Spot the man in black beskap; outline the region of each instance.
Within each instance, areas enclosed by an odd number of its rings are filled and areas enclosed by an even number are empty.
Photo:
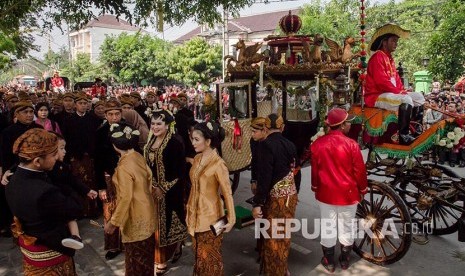
[[[96,132],[95,170],[96,176],[96,180],[99,196],[103,203],[103,210],[104,222],[107,223],[110,219],[116,207],[116,189],[112,183],[111,178],[115,171],[119,160],[119,155],[115,150],[110,140],[110,128],[111,124],[119,124],[122,120],[122,108],[120,103],[115,100],[110,100],[105,103],[105,114],[106,122],[99,127]],[[107,252],[105,258],[109,260],[114,258],[122,251],[122,244],[120,231],[116,230],[111,234],[104,233],[104,248]]]
[[[75,103],[76,109],[75,113],[65,120],[63,125],[62,132],[67,144],[66,143],[67,158],[70,162],[72,170],[74,176],[79,178],[89,189],[97,190],[95,179],[94,163],[95,143],[95,136],[96,130],[99,126],[99,123],[94,116],[87,112],[90,100],[85,93],[80,92],[75,95]],[[97,201],[86,198],[83,199],[84,209],[84,216],[93,218],[99,215]]]
[[[13,145],[17,138],[19,137],[28,130],[34,128],[43,128],[34,122],[34,109],[32,103],[28,101],[21,101],[16,103],[13,109],[13,114],[16,119],[15,123],[4,129],[1,135],[0,148],[0,179],[2,174],[13,166],[18,164],[18,158],[12,152]],[[11,235],[10,228],[9,230],[13,218],[9,207],[5,198],[5,186],[0,185],[0,234],[7,237]]]
[[[62,111],[56,114],[50,114],[49,118],[57,122],[62,130],[65,126],[64,125],[66,120],[71,117],[74,113],[75,103],[74,98],[74,94],[70,92],[66,92],[62,97],[63,109]]]

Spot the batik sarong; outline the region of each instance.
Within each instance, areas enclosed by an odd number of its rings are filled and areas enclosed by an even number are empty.
[[[113,184],[109,175],[105,175],[105,179],[107,186],[107,200],[103,202],[103,215],[105,224],[110,221],[112,215],[116,208],[116,190]],[[104,233],[104,250],[109,251],[122,251],[122,241],[120,231],[118,227],[113,233],[114,234],[110,234]]]
[[[223,237],[222,234],[217,237],[210,231],[205,232],[197,233],[196,232],[193,238],[193,248],[195,259],[193,276],[197,276],[220,276],[224,275],[224,267],[221,252],[222,241]]]
[[[172,258],[177,248],[179,243],[186,239],[188,234],[187,233],[186,226],[182,223],[180,219],[174,211],[172,211],[172,217],[171,224],[168,231],[167,223],[167,219],[168,219],[166,215],[167,211],[166,200],[164,197],[158,199],[153,192],[153,199],[154,197],[156,219],[155,244],[155,264],[163,264]]]
[[[71,163],[72,174],[80,180],[84,184],[89,188],[93,190],[98,190],[96,183],[95,178],[94,164],[93,159],[91,159],[89,155],[85,154],[81,159],[73,158],[70,163]],[[84,217],[97,218],[100,214],[96,198],[93,200],[87,197],[82,197],[83,209],[83,213]]]
[[[288,270],[288,259],[291,242],[289,233],[289,238],[273,238],[272,232],[279,234],[283,237],[286,237],[286,230],[280,232],[276,231],[273,231],[273,219],[289,219],[294,218],[298,199],[297,192],[294,181],[294,175],[291,173],[274,185],[272,190],[263,209],[264,218],[270,221],[270,227],[267,231],[269,238],[264,238],[262,247],[261,256],[260,274],[271,276],[285,276]]]
[[[32,244],[27,244],[21,236],[19,236],[18,241],[23,258],[23,271],[25,276],[76,276],[75,268],[73,258],[72,258],[61,253],[50,249],[45,246]]]
[[[125,251],[125,275],[130,276],[154,276],[154,255],[155,243],[154,234],[148,238],[144,240],[136,242],[132,242],[124,243]]]

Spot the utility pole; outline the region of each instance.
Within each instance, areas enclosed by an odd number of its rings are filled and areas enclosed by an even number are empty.
[[[71,42],[70,35],[69,24],[67,20],[66,22],[67,26],[67,30],[68,38],[67,36],[68,43],[68,47],[69,65],[71,69],[70,72],[71,73],[69,77],[69,86],[72,91],[73,84],[72,86],[73,80],[73,62],[71,50]]]
[[[223,82],[226,76],[226,63],[224,59],[225,56],[229,55],[229,44],[228,25],[228,11],[226,7],[223,7],[223,58],[222,62]]]

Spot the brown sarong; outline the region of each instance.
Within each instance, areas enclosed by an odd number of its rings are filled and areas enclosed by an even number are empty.
[[[264,218],[270,221],[270,225],[273,225],[272,219],[286,219],[294,218],[298,199],[293,178],[290,175],[275,185],[270,195],[268,198],[263,210]],[[291,242],[290,238],[272,238],[272,227],[266,231],[270,237],[263,240],[261,256],[260,274],[270,276],[285,276],[288,270],[288,259]],[[277,233],[285,235],[285,231]]]
[[[116,190],[111,180],[111,177],[106,173],[105,179],[107,186],[107,200],[103,204],[103,215],[105,224],[111,219],[112,215],[116,208]],[[104,234],[104,250],[109,251],[122,251],[122,241],[120,231],[118,227],[112,234]]]
[[[89,188],[93,190],[97,190],[97,187],[95,179],[94,165],[94,161],[89,155],[85,154],[80,160],[75,158],[71,159],[71,166],[72,174],[80,180],[84,184]],[[82,197],[83,209],[83,213],[84,217],[95,218],[99,216],[99,211],[97,201],[96,199],[93,200],[87,197]]]
[[[154,235],[153,235],[143,241],[124,243],[125,251],[125,275],[130,276],[154,276],[154,254],[155,242]]]
[[[198,276],[212,276],[210,275],[220,276],[224,275],[224,267],[222,257],[221,250],[223,235],[216,236],[210,231],[206,231],[208,232],[196,233],[193,239],[193,248],[195,259],[193,276]]]

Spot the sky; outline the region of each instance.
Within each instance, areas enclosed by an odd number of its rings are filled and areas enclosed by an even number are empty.
[[[252,6],[244,8],[240,13],[241,16],[253,15],[254,14],[293,9],[303,6],[303,5],[311,2],[311,0],[289,0],[284,2],[277,2],[265,4],[253,4]],[[165,26],[165,30],[164,33],[156,33],[154,28],[145,29],[149,32],[159,37],[170,41],[174,40],[183,35],[196,28],[197,24],[192,21],[190,21],[181,26]],[[66,30],[66,26],[62,26],[64,33],[57,28],[53,29],[50,35],[50,46],[52,50],[56,52],[62,47],[68,47],[68,43]],[[48,50],[49,44],[47,35],[35,34],[34,36],[36,45],[40,46],[40,51],[33,51],[29,54],[37,58],[42,58]],[[390,0],[372,0],[371,3],[384,3]],[[277,0],[270,0],[275,1]]]

